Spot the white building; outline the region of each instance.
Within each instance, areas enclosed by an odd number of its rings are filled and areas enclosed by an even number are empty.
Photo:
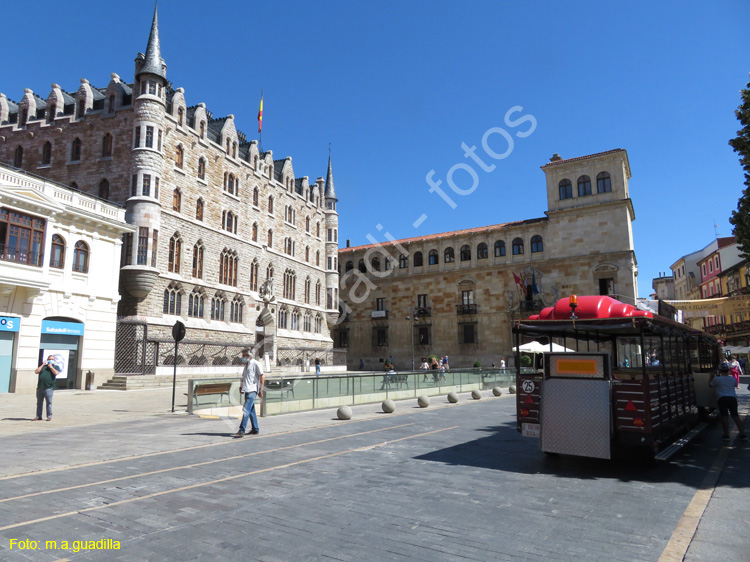
[[[123,233],[133,233],[135,228],[125,223],[125,208],[79,191],[0,164],[0,392],[33,392],[38,381],[35,372],[43,356],[53,352],[64,357],[66,369],[58,377],[58,388],[86,388],[88,371],[97,381],[89,380],[91,384],[103,382],[113,374],[121,244]]]

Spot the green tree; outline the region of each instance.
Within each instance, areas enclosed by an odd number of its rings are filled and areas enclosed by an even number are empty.
[[[728,142],[739,155],[741,164],[745,172],[745,187],[738,201],[737,210],[733,211],[729,221],[734,226],[733,233],[736,237],[741,258],[750,259],[750,81],[746,88],[741,91],[741,103],[735,113],[742,126],[737,133],[737,137]]]

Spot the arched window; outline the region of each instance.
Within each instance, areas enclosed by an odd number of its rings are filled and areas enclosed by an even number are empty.
[[[271,229],[269,229],[267,235],[267,246],[270,248],[274,247],[273,246],[273,230]]]
[[[23,148],[22,146],[18,146],[15,150],[14,155],[13,165],[17,168],[21,168],[23,163]]]
[[[454,249],[451,247],[449,247],[444,250],[444,263],[453,263],[455,260]]]
[[[524,254],[524,244],[522,239],[520,238],[515,238],[512,243],[512,251],[513,255],[520,255]]]
[[[89,247],[84,241],[77,241],[74,247],[73,270],[74,271],[82,273],[87,273],[89,269]]]
[[[536,235],[531,238],[531,252],[534,253],[543,252],[543,240],[540,235]]]
[[[305,313],[304,318],[304,328],[303,328],[305,332],[311,332],[312,330],[312,319],[310,314],[309,313]]]
[[[274,208],[274,200],[273,196],[269,196],[268,201],[268,212],[269,214],[273,214]]]
[[[299,330],[300,325],[299,324],[299,319],[300,315],[299,311],[296,309],[292,312],[291,319],[291,330]]]
[[[310,248],[308,245],[305,250],[305,261],[309,263],[310,259]]]
[[[179,287],[173,283],[169,285],[167,289],[164,291],[163,314],[177,315],[181,315],[181,293]]]
[[[561,200],[568,199],[573,197],[572,186],[571,180],[564,179],[559,182],[559,195]]]
[[[206,122],[202,121],[200,123],[200,138],[204,138],[205,136],[205,123]]]
[[[184,154],[183,147],[178,145],[175,150],[175,167],[182,169],[183,168]]]
[[[203,221],[203,217],[204,205],[202,198],[199,198],[196,202],[196,211],[195,216],[196,220],[201,221]]]
[[[407,256],[403,254],[399,256],[399,269],[403,269],[408,267],[408,258]]]
[[[109,199],[109,193],[110,185],[107,179],[102,179],[99,184],[98,191],[98,196],[103,199]]]
[[[319,267],[320,265],[320,251],[316,251],[316,266]]]
[[[50,267],[61,269],[64,267],[65,241],[60,235],[56,234],[52,236],[51,244]]]
[[[113,141],[112,134],[108,133],[103,136],[102,142],[102,148],[101,157],[112,157],[112,139]]]
[[[46,142],[43,146],[42,150],[41,163],[43,165],[49,165],[51,162],[51,156],[52,146],[50,142]]]
[[[428,256],[428,264],[431,265],[435,265],[439,264],[439,255],[437,249],[433,249],[429,251]]]
[[[220,256],[219,282],[226,285],[237,286],[238,258],[236,252],[230,250],[225,248],[222,252]]]
[[[182,127],[183,126],[184,118],[184,111],[182,107],[178,107],[177,122],[178,126]]]
[[[305,228],[307,233],[310,233],[310,219],[311,218],[307,217],[305,219]]]
[[[463,261],[470,261],[471,259],[471,249],[469,245],[463,245],[460,250],[460,260]]]
[[[108,113],[114,113],[115,109],[115,95],[111,94],[108,99]]]
[[[477,247],[477,259],[487,259],[488,257],[488,245],[485,243],[480,243]]]
[[[591,190],[591,181],[589,176],[586,175],[579,177],[577,182],[578,188],[578,196],[580,197],[584,196],[591,195],[592,191]]]
[[[232,155],[233,158],[236,158],[237,154],[237,141],[233,142]]]
[[[322,331],[322,318],[320,314],[317,314],[315,320],[315,333],[321,333]]]
[[[272,263],[267,266],[266,276],[266,280],[269,280],[273,279],[274,275],[274,269]]]
[[[176,233],[171,237],[169,245],[168,266],[168,272],[179,273],[180,271],[182,241],[178,233]]]
[[[308,304],[310,303],[311,293],[311,280],[309,276],[308,276],[305,281],[304,288],[304,301],[307,305]]]
[[[56,108],[56,104],[52,104],[49,106],[49,110],[47,114],[47,122],[50,123],[55,119],[57,115]]]
[[[278,315],[278,327],[284,329],[288,329],[288,310],[286,306],[282,306],[279,310]]]
[[[180,212],[181,208],[181,192],[177,187],[173,192],[173,211]]]
[[[205,180],[205,174],[206,170],[205,159],[201,157],[198,162],[198,178],[202,180]]]
[[[192,274],[194,278],[202,279],[203,277],[204,249],[201,240],[194,245],[193,250],[193,259]]]
[[[250,269],[250,290],[254,291],[258,291],[259,277],[259,264],[256,258],[252,263]]]
[[[295,299],[296,289],[296,275],[294,271],[289,269],[284,272],[283,298],[293,300]]]
[[[81,157],[81,148],[82,144],[80,138],[76,137],[73,142],[71,146],[71,161],[80,161]]]
[[[360,259],[358,263],[358,268],[360,272],[365,273],[367,272],[365,261],[362,259]]]
[[[237,323],[242,323],[242,314],[244,305],[244,301],[240,295],[236,295],[231,304],[230,317],[230,322]]]
[[[252,241],[257,243],[258,239],[258,224],[256,221],[252,226]]]
[[[321,289],[321,285],[320,281],[316,281],[316,305],[320,306],[321,302],[321,293],[322,293]]]
[[[371,261],[371,267],[373,271],[380,271],[380,259],[377,257],[373,257]]]
[[[236,234],[237,232],[237,217],[233,212],[229,211],[223,211],[222,216],[222,228],[228,232]]]
[[[415,252],[413,258],[413,264],[416,268],[423,265],[423,256],[422,252]]]
[[[506,255],[506,249],[505,242],[501,240],[499,240],[495,242],[494,247],[494,256],[497,257],[502,257]]]
[[[354,267],[353,261],[347,261],[345,267],[345,272],[351,271]]]
[[[258,207],[259,205],[259,191],[257,187],[253,189],[253,194],[252,203],[254,207]]]
[[[205,295],[197,289],[194,289],[189,296],[189,300],[188,317],[203,318],[204,314],[204,309]]]
[[[320,238],[320,222],[317,222],[316,225],[316,237]]]
[[[210,316],[211,320],[217,320],[224,321],[225,315],[225,303],[226,303],[224,295],[221,293],[216,293],[211,302],[211,312]]]
[[[597,193],[602,193],[611,192],[611,179],[609,173],[605,172],[602,172],[597,175]]]

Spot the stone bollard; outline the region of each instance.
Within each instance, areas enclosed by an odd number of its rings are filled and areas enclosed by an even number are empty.
[[[350,420],[352,416],[352,409],[348,406],[340,406],[337,411],[337,416],[339,420]]]
[[[500,387],[496,386],[492,388],[492,391],[494,396],[500,396],[502,395],[502,391]]]
[[[422,408],[427,408],[430,404],[430,399],[427,395],[423,395],[418,398],[418,405]]]
[[[480,391],[478,390],[473,390],[471,393],[472,398],[476,400],[480,400],[482,397],[482,395]]]
[[[387,399],[382,402],[381,408],[382,407],[383,412],[388,413],[393,413],[395,410],[396,406],[394,401],[390,399]]]
[[[451,403],[457,403],[459,399],[459,398],[456,392],[450,392],[447,396],[448,401]]]
[[[509,388],[509,393],[512,394],[516,394],[516,386],[514,385],[510,385]]]

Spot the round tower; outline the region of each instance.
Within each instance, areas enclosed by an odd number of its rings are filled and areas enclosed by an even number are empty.
[[[330,153],[324,190],[325,208],[325,219],[326,233],[325,244],[326,292],[326,310],[327,322],[331,327],[335,324],[339,316],[338,305],[339,278],[338,271],[338,226],[337,199],[334,187],[331,158]]]
[[[121,272],[122,286],[131,295],[139,299],[145,297],[152,289],[158,277],[156,258],[158,239],[160,235],[161,210],[159,195],[164,158],[166,99],[166,66],[160,52],[157,11],[155,7],[146,53],[139,53],[135,60],[135,77],[133,91],[134,115],[132,145],[133,160],[130,193],[126,209],[126,221],[138,228],[131,239],[125,241],[132,246],[125,249]]]

